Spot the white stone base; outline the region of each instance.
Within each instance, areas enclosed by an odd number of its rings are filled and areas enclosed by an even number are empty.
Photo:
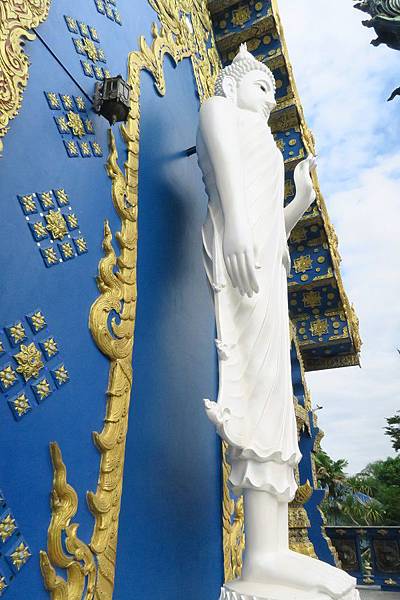
[[[236,587],[233,581],[221,588],[221,594],[219,600],[332,600],[327,594],[300,590],[283,586],[267,586],[263,584],[247,584],[248,590],[236,591],[232,588]],[[339,600],[360,600],[358,589],[354,589]],[[241,582],[240,588],[244,582]]]

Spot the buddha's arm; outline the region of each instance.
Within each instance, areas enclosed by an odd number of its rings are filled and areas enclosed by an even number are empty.
[[[314,156],[310,156],[297,165],[294,173],[294,177],[296,189],[296,194],[294,198],[284,210],[286,234],[288,238],[292,230],[316,197],[310,173],[316,166],[316,160]]]
[[[204,103],[200,112],[200,132],[209,156],[214,172],[224,218],[223,251],[226,268],[233,286],[238,288],[241,293],[251,296],[254,292],[258,292],[254,260],[254,247],[245,204],[243,164],[241,159],[237,125],[237,109],[233,103],[225,98],[219,97],[214,97]]]

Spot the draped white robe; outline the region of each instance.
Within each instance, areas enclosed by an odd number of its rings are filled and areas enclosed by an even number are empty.
[[[203,228],[204,261],[209,281],[214,292],[217,333],[216,343],[219,357],[219,390],[217,402],[206,402],[208,416],[215,424],[220,435],[229,445],[228,458],[232,467],[230,482],[236,492],[244,488],[254,488],[275,494],[283,501],[291,501],[297,488],[293,470],[302,457],[298,448],[296,420],[294,413],[290,358],[290,337],[287,292],[287,276],[290,266],[284,219],[284,162],[265,119],[256,113],[238,109],[238,134],[244,178],[243,200],[251,229],[254,244],[258,249],[258,262],[261,268],[257,272],[259,292],[251,298],[242,295],[233,287],[225,267],[222,247],[224,228],[224,217],[213,168],[200,129],[197,141],[198,158],[209,200],[207,218]]]

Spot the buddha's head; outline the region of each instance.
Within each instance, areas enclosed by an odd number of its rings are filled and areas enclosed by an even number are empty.
[[[218,75],[215,86],[215,95],[226,97],[233,101],[239,108],[249,110],[264,115],[267,119],[271,111],[276,105],[275,96],[275,80],[273,75],[268,67],[253,57],[247,50],[246,44],[242,44],[238,53],[232,63],[223,69]]]

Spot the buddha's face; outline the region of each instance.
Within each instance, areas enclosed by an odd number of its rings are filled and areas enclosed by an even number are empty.
[[[259,113],[268,118],[271,111],[276,105],[274,90],[271,83],[264,72],[260,70],[253,70],[242,77],[236,87],[236,105],[240,108]]]

